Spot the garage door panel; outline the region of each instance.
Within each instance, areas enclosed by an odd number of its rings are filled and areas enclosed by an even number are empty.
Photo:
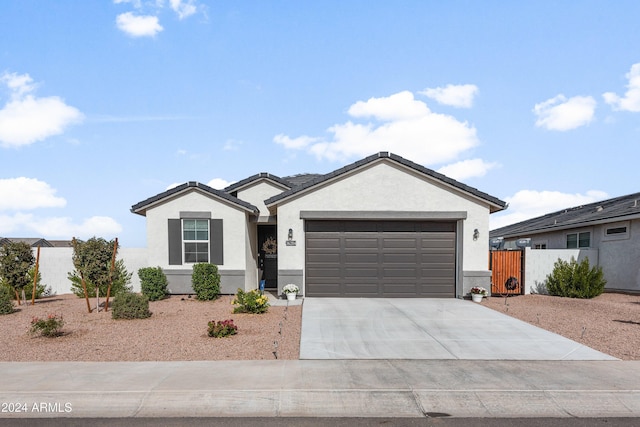
[[[401,253],[386,253],[382,254],[382,262],[386,264],[394,264],[396,263],[401,264],[403,263],[416,264],[418,260],[418,254],[414,253],[405,253],[399,252]]]
[[[324,278],[341,278],[341,267],[336,267],[332,264],[331,266],[313,266],[307,268],[307,276],[312,277],[316,277],[321,279]]]
[[[358,263],[369,264],[378,264],[380,255],[376,250],[375,252],[363,253],[344,253],[344,260],[346,264],[354,264]]]
[[[321,248],[332,249],[339,249],[341,246],[340,237],[331,238],[327,238],[323,237],[321,238],[308,238],[306,242],[306,247],[312,249],[316,248],[321,249]]]
[[[362,248],[371,248],[378,249],[378,238],[357,238],[345,237],[344,242],[346,248],[351,248],[355,249]]]
[[[455,297],[456,267],[456,223],[434,223],[387,221],[306,221],[306,262],[305,279],[307,296],[386,297]]]
[[[378,267],[372,268],[353,268],[345,267],[343,270],[343,278],[372,278],[377,280],[378,276]]]
[[[411,278],[415,280],[418,270],[415,265],[412,267],[407,267],[403,268],[395,267],[382,267],[382,279],[395,278]]]
[[[419,240],[416,238],[403,238],[387,237],[383,237],[382,240],[382,248],[385,249],[399,248],[408,249],[406,248],[416,249],[418,248]]]
[[[309,264],[318,263],[324,264],[329,263],[340,263],[340,254],[335,252],[311,252],[308,257],[307,260]]]

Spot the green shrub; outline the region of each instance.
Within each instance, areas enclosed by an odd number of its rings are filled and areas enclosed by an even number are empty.
[[[128,292],[124,292],[117,295],[116,296],[111,307],[112,311],[112,319],[141,319],[150,317],[152,313],[149,310],[149,299],[144,295]]]
[[[220,290],[220,276],[218,272],[218,268],[216,265],[208,263],[198,263],[193,266],[192,281],[192,287],[198,300],[213,300],[219,297]]]
[[[232,319],[227,320],[219,321],[213,321],[208,322],[208,336],[218,338],[225,337],[237,334],[237,326],[234,324]]]
[[[268,298],[257,290],[252,290],[248,292],[245,292],[239,288],[236,297],[232,302],[235,306],[233,313],[251,313],[258,314],[267,312],[269,305]]]
[[[148,297],[149,301],[153,301],[160,300],[166,297],[168,293],[167,290],[168,283],[167,278],[161,267],[152,267],[142,268],[138,270],[138,275],[140,279],[142,294]]]
[[[42,336],[49,337],[56,337],[62,334],[61,329],[64,324],[63,315],[49,314],[46,319],[42,319],[35,317],[31,320],[30,334],[38,334]]]
[[[601,267],[595,266],[591,267],[587,258],[578,263],[573,256],[569,262],[558,259],[554,264],[554,268],[551,274],[547,276],[545,283],[548,291],[549,295],[574,298],[593,298],[603,293],[606,285]]]
[[[14,313],[14,308],[12,299],[14,296],[13,291],[8,287],[4,286],[0,286],[0,315],[9,314]]]

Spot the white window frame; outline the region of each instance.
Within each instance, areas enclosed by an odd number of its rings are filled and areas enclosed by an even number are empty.
[[[183,218],[181,222],[182,228],[182,241],[183,263],[185,264],[208,263],[211,258],[210,250],[210,223],[209,219],[193,218]],[[187,251],[187,244],[195,244],[196,248],[200,245],[206,245],[206,260],[202,258],[199,259],[198,256],[204,254],[204,251]],[[194,222],[194,227],[195,239],[186,238],[185,231],[193,231],[191,230],[186,230],[185,223],[188,222]],[[202,229],[198,230],[198,223],[202,223],[206,224],[206,239],[199,239],[198,232],[202,232]],[[195,252],[196,260],[187,260],[188,254],[194,254]]]

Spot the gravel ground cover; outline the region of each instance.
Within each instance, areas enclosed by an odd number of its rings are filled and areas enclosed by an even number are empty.
[[[200,301],[184,296],[174,296],[160,301],[150,302],[151,317],[146,319],[124,320],[112,320],[111,310],[88,313],[86,301],[71,294],[38,299],[34,305],[17,306],[18,312],[0,317],[0,334],[2,341],[0,348],[0,361],[164,361],[277,359],[298,359],[301,321],[301,306],[271,306],[266,314],[233,314],[232,296],[223,296],[214,301]],[[32,317],[46,318],[50,314],[62,315],[64,323],[62,336],[51,338],[29,335]],[[238,327],[238,335],[224,338],[212,338],[207,335],[209,321],[231,319]],[[91,305],[95,308],[95,299],[90,299]]]
[[[0,361],[149,361],[226,360],[299,359],[302,306],[271,306],[266,314],[233,314],[232,296],[224,296],[213,302],[205,302],[181,296],[173,296],[164,300],[150,303],[151,318],[138,320],[112,320],[110,311],[88,313],[85,300],[70,294],[39,299],[34,306],[19,306],[16,313],[0,316],[0,334],[2,341],[0,348]],[[591,300],[572,299],[538,295],[525,295],[506,298],[498,297],[484,298],[482,305],[556,333],[623,360],[640,360],[640,295],[606,293]],[[32,336],[28,332],[33,317],[45,317],[49,314],[62,315],[65,322],[62,336],[54,338]],[[238,335],[225,338],[211,338],[207,336],[207,321],[232,319],[239,329]]]
[[[614,293],[605,293],[592,299],[577,299],[556,297],[538,294],[507,297],[490,297],[483,300],[482,304],[490,308],[555,333],[622,360],[640,360],[640,295],[633,295]]]

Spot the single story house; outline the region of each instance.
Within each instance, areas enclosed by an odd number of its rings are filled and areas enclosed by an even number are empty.
[[[303,295],[317,297],[462,297],[473,286],[490,286],[486,241],[489,231],[489,214],[504,209],[507,204],[496,198],[394,154],[381,152],[324,175],[303,175],[281,178],[268,173],[257,174],[219,191],[197,182],[188,182],[151,197],[132,206],[132,212],[146,217],[148,261],[151,266],[161,266],[167,276],[171,293],[192,293],[190,282],[193,263],[210,262],[218,265],[223,293],[233,294],[240,288],[247,290],[258,288],[260,280],[265,280],[265,287],[281,293],[284,286],[290,283],[298,285]]]
[[[515,248],[518,241],[534,249],[586,249],[597,250],[597,264],[602,267],[607,284],[606,290],[640,291],[640,192],[628,195],[562,210],[490,231],[490,239],[494,247]]]

